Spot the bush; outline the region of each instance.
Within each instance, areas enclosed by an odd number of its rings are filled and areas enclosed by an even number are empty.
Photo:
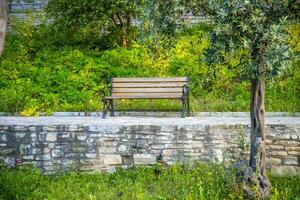
[[[5,54],[0,59],[0,112],[20,113],[26,116],[36,115],[40,112],[45,112],[49,114],[54,111],[98,111],[102,109],[100,92],[109,81],[111,77],[152,77],[189,76],[191,80],[192,103],[191,107],[192,111],[249,111],[250,89],[249,83],[241,81],[242,74],[236,66],[240,61],[243,51],[237,49],[234,54],[224,54],[225,59],[223,65],[209,65],[205,62],[206,58],[205,50],[211,45],[207,35],[211,28],[210,26],[201,24],[178,32],[176,38],[161,36],[159,40],[151,38],[139,43],[134,43],[127,48],[118,47],[101,51],[97,50],[91,50],[89,44],[85,49],[71,39],[69,44],[59,44],[59,40],[66,40],[55,33],[52,34],[50,25],[43,23],[39,26],[34,26],[34,17],[28,21],[15,21],[13,31],[8,34]],[[286,74],[268,83],[266,90],[266,111],[287,111],[294,112],[299,111],[300,89],[299,85],[300,79],[299,60],[295,59],[292,66]],[[116,108],[126,110],[176,110],[180,109],[178,102],[169,100],[155,101],[137,101],[121,100]],[[299,53],[297,34],[297,26],[291,28],[292,36],[289,42],[295,46],[294,53]]]
[[[0,110],[8,112],[16,112],[25,111],[22,113],[27,113],[27,110],[35,109],[42,112],[63,110],[68,111],[88,111],[100,109],[101,101],[101,96],[99,92],[104,86],[111,75],[109,64],[104,62],[97,58],[100,56],[93,52],[68,49],[57,51],[44,50],[37,53],[34,59],[29,62],[19,63],[15,63],[10,60],[2,60],[1,81],[0,97],[2,100],[0,106]]]

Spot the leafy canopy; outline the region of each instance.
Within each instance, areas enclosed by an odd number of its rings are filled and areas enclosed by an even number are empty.
[[[271,78],[283,72],[289,65],[289,59],[291,56],[290,47],[287,43],[287,36],[286,27],[289,19],[297,17],[290,11],[296,8],[292,2],[279,0],[237,0],[231,1],[212,0],[208,1],[204,1],[204,8],[212,17],[215,23],[215,30],[212,36],[212,46],[208,52],[208,61],[220,63],[224,62],[224,56],[225,52],[230,52],[234,55],[235,49],[239,49],[243,51],[243,55],[240,62],[237,66],[243,66],[243,76],[249,79]]]
[[[57,29],[72,35],[77,32],[81,31],[80,37],[84,36],[84,34],[88,32],[93,34],[93,37],[99,37],[106,34],[115,33],[118,38],[121,45],[125,45],[133,36],[135,29],[132,25],[132,19],[135,18],[138,13],[139,3],[135,0],[92,0],[88,1],[84,0],[50,0],[46,9],[52,22]]]

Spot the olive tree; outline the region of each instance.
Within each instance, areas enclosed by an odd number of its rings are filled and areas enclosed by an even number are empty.
[[[253,184],[259,188],[259,192],[260,198],[268,198],[270,190],[270,183],[266,173],[266,154],[265,109],[265,81],[279,75],[289,66],[290,48],[286,42],[287,35],[286,26],[291,18],[296,17],[295,12],[297,8],[296,1],[278,0],[235,0],[231,1],[217,0],[204,0],[202,5],[205,11],[212,18],[214,25],[214,29],[211,39],[212,46],[207,50],[209,62],[223,63],[225,52],[234,54],[235,50],[239,49],[244,53],[238,65],[242,70],[242,78],[249,80],[251,84],[250,116],[251,122],[251,134],[250,139],[251,143],[250,152],[250,161],[244,177],[244,188],[251,198],[255,195],[252,188]]]
[[[7,26],[8,16],[8,4],[7,0],[1,0],[0,3],[0,55],[1,55],[4,49],[5,38]]]

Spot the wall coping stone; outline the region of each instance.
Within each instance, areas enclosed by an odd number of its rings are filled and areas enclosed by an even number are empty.
[[[15,126],[12,128],[23,130],[23,126],[47,126],[47,129],[55,131],[58,128],[64,129],[66,126],[77,129],[80,127],[91,126],[96,129],[101,128],[97,126],[105,126],[110,129],[118,129],[118,127],[126,125],[132,125],[137,126],[141,125],[158,126],[171,126],[175,125],[180,126],[189,126],[193,125],[200,126],[223,125],[239,125],[250,126],[250,117],[188,117],[184,118],[176,117],[160,117],[162,118],[154,117],[108,117],[104,119],[98,116],[80,116],[74,117],[64,116],[32,117],[17,117],[7,116],[5,117],[0,117],[0,126]],[[289,117],[266,117],[266,125],[273,125],[296,126],[300,126],[300,117]]]
[[[159,111],[118,111],[114,113],[117,116],[131,116],[158,117],[176,117],[180,116],[180,112],[176,112],[170,111],[171,112]],[[193,112],[192,111],[191,116],[198,117],[246,117],[250,116],[250,112]],[[102,112],[54,112],[49,116],[102,116]],[[267,112],[265,113],[266,117],[278,117],[283,116],[300,117],[300,112]],[[18,114],[13,115],[10,113],[6,112],[0,112],[0,117],[3,116],[20,116],[19,112]],[[39,116],[46,116],[46,113],[39,113]]]

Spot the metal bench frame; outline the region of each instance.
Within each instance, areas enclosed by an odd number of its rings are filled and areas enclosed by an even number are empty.
[[[102,101],[103,105],[103,109],[102,118],[106,118],[107,110],[110,111],[110,116],[115,116],[114,112],[115,112],[113,101],[113,100],[128,99],[177,99],[181,100],[182,105],[181,110],[181,117],[184,118],[186,113],[187,116],[190,116],[190,109],[189,94],[190,96],[189,78],[187,77],[174,77],[174,79],[179,78],[186,78],[186,81],[181,81],[183,82],[187,82],[177,88],[182,87],[181,92],[181,96],[173,97],[167,97],[167,96],[162,98],[158,97],[154,97],[154,98],[143,96],[145,97],[141,97],[115,96],[113,94],[113,90],[114,78],[111,78],[110,82],[109,93],[109,97],[107,94],[108,87],[107,87],[102,91],[103,93]],[[160,81],[154,82],[156,81],[151,81],[151,83],[157,83],[155,84],[161,83]],[[127,80],[128,79],[129,80],[133,78],[121,78]],[[129,81],[125,83],[135,83],[134,81],[132,82]],[[164,87],[155,87],[158,88],[166,88]],[[137,78],[142,80],[144,79],[142,78]],[[173,79],[171,78],[165,78],[168,79]],[[134,88],[136,87],[132,87],[130,88]],[[159,78],[162,79],[163,81],[163,78]],[[130,92],[133,93],[134,95],[134,92]],[[148,93],[151,94],[151,92]]]

